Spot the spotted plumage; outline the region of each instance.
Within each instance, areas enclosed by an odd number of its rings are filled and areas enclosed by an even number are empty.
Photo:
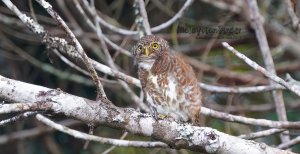
[[[162,114],[184,122],[191,120],[194,124],[199,124],[199,114],[201,107],[201,93],[197,83],[197,80],[192,68],[181,59],[178,55],[171,53],[167,41],[157,36],[151,35],[142,37],[133,48],[132,52],[138,65],[138,74],[146,100],[150,108],[153,115],[157,118],[157,114]]]

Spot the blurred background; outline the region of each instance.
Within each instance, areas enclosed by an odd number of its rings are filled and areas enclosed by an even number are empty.
[[[222,86],[252,86],[265,85],[269,83],[268,79],[248,66],[242,61],[222,47],[221,42],[225,41],[262,66],[265,66],[262,57],[254,31],[251,27],[249,15],[246,4],[241,0],[201,0],[193,2],[180,19],[169,27],[153,34],[159,35],[168,40],[172,49],[183,57],[194,69],[200,82]],[[77,71],[65,63],[47,47],[41,43],[41,39],[31,31],[0,1],[0,75],[10,78],[50,88],[59,88],[65,92],[90,99],[95,99],[96,89],[89,77]],[[50,129],[33,118],[29,118],[11,125],[0,128],[0,153],[33,154],[72,154],[76,153],[85,154],[100,154],[113,146],[91,142],[87,149],[83,149],[84,141]],[[288,14],[286,2],[278,0],[258,1],[260,11],[278,76],[284,78],[288,72],[294,79],[300,80],[300,58],[299,29],[295,29]],[[245,94],[217,93],[203,90],[204,96],[204,106],[220,111],[248,117],[274,120],[278,120],[271,92],[265,92]],[[74,0],[50,0],[48,1],[64,20],[76,36],[89,57],[103,64],[108,64],[95,32],[89,27],[76,7]],[[133,6],[134,0],[103,0],[94,2],[98,15],[108,23],[121,28],[135,30],[135,18]],[[56,21],[52,19],[42,7],[33,0],[14,0],[13,2],[21,11],[39,22],[51,35],[68,39],[68,37]],[[170,19],[179,11],[186,1],[182,0],[145,0],[150,26],[153,27],[159,25]],[[99,73],[109,99],[118,107],[136,107],[127,91],[122,88],[115,78]],[[226,122],[214,118],[203,117],[203,123],[208,126],[231,135],[237,135],[249,133],[266,129],[259,126],[251,126]],[[137,71],[132,57],[122,53],[108,44],[109,51],[120,71],[137,78]],[[100,24],[104,35],[120,47],[130,51],[131,47],[139,38],[135,35],[123,35],[114,32]],[[283,95],[289,121],[300,121],[300,101],[298,97],[285,89]],[[135,148],[117,147],[108,152],[112,154],[121,153],[137,154],[142,153],[160,154],[171,153],[195,153],[187,150],[174,150],[154,148]],[[89,130],[87,125],[60,115],[52,115],[50,118],[71,128],[85,132]],[[119,138],[126,132],[102,126],[98,126],[93,134],[105,137]],[[255,140],[270,145],[278,145],[280,141],[279,135],[273,135]],[[151,140],[151,138],[132,135],[128,134],[124,139],[131,140]],[[293,9],[299,17],[299,4],[293,0]],[[140,97],[140,89],[130,84],[131,89]],[[290,134],[292,138],[299,135],[299,131],[291,129]],[[7,119],[15,114],[0,115],[0,120]],[[300,144],[291,148],[295,152],[300,152]],[[81,0],[77,2],[82,5]]]

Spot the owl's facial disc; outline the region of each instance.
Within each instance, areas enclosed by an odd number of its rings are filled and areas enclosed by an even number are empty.
[[[132,53],[135,58],[136,61],[141,62],[147,62],[151,61],[152,62],[154,61],[162,55],[163,55],[164,52],[168,52],[169,51],[169,47],[167,42],[163,39],[157,36],[153,35],[146,35],[140,39],[134,47]]]
[[[155,42],[145,45],[138,45],[136,49],[136,57],[141,60],[154,59],[155,59],[156,56],[158,52],[159,46],[159,44]]]

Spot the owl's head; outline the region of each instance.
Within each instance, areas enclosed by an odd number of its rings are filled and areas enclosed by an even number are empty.
[[[132,54],[133,54],[137,61],[141,61],[154,60],[156,59],[165,52],[168,52],[169,49],[168,42],[160,37],[152,35],[149,35],[142,37],[133,48],[132,50]]]

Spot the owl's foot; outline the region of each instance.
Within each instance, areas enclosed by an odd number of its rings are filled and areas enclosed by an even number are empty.
[[[158,114],[158,118],[161,120],[165,119],[167,116],[162,114]]]
[[[161,114],[152,114],[152,117],[157,121],[158,120],[162,120],[166,118],[168,116]]]

